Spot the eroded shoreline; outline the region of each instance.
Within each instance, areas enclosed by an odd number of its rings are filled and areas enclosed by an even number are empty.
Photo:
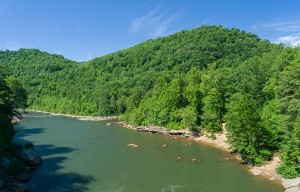
[[[32,112],[45,113],[50,115],[51,116],[62,116],[69,117],[84,121],[100,121],[113,120],[117,120],[118,118],[118,116],[102,116],[104,117],[98,116],[83,116],[79,115],[65,114],[49,112],[45,111],[33,110],[29,109],[31,110],[27,110],[25,111]]]
[[[207,133],[203,132],[198,135],[196,135],[189,130],[187,129],[180,130],[176,131],[172,130],[168,131],[166,128],[154,126],[141,126],[135,127],[124,122],[117,122],[120,126],[138,131],[140,131],[161,134],[167,134],[178,137],[184,137],[200,143],[202,143],[210,145],[222,150],[232,153],[230,146],[227,142],[227,140],[225,127],[223,124],[223,133],[215,134],[216,138],[214,139],[210,138]],[[282,177],[278,174],[276,173],[276,169],[279,165],[280,164],[280,160],[278,155],[275,155],[272,161],[267,161],[264,165],[259,167],[248,165],[246,166],[248,167],[250,172],[254,175],[259,175],[269,179],[270,180],[274,180],[277,182],[282,183]],[[234,155],[234,156],[237,160],[242,161],[242,160],[238,154]]]
[[[169,130],[163,127],[153,126],[140,126],[136,127],[128,124],[123,121],[118,121],[118,116],[109,116],[105,117],[95,116],[85,116],[66,114],[55,113],[35,110],[26,110],[30,112],[35,112],[46,113],[52,116],[62,116],[69,117],[84,121],[115,121],[117,120],[116,124],[125,128],[131,129],[133,130],[147,132],[157,134],[168,134],[172,136],[178,137],[182,137],[193,140],[197,142],[207,144],[228,152],[231,153],[230,145],[227,142],[226,131],[223,125],[223,133],[215,134],[216,138],[215,139],[209,138],[205,132],[197,136],[188,129],[176,130]],[[251,173],[256,176],[261,176],[274,181],[280,184],[285,188],[287,192],[291,189],[296,190],[292,192],[300,192],[299,184],[287,185],[285,184],[291,182],[295,183],[300,182],[300,178],[290,179],[284,179],[276,172],[276,168],[278,167],[281,162],[279,156],[275,154],[272,160],[264,163],[264,165],[260,166],[256,166],[246,165]],[[235,158],[240,161],[242,161],[239,155],[235,155]]]

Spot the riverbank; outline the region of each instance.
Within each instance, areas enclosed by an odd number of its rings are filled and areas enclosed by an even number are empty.
[[[158,134],[167,134],[175,137],[175,138],[179,137],[183,137],[205,144],[211,145],[222,150],[232,153],[232,149],[227,141],[227,137],[226,124],[222,124],[223,133],[215,134],[215,140],[208,136],[209,134],[203,131],[200,133],[195,134],[188,129],[178,130],[169,130],[163,127],[153,126],[154,125],[146,126],[141,126],[135,127],[124,122],[118,122],[119,125],[126,128],[135,130],[140,131]],[[300,178],[290,179],[285,179],[280,175],[276,172],[276,168],[280,165],[281,161],[279,155],[275,154],[272,160],[266,162],[261,166],[255,166],[247,165],[249,172],[256,176],[261,176],[274,181],[280,184],[285,188],[285,192],[300,192]],[[233,156],[238,160],[242,161],[241,157],[237,154]]]
[[[0,157],[0,192],[26,192],[30,191],[29,181],[31,176],[32,170],[39,166],[42,162],[42,158],[38,155],[31,149],[26,149],[23,145],[23,148],[18,150],[17,150],[16,154],[12,155],[7,155]]]
[[[33,110],[30,109],[26,111],[31,112],[33,112],[46,113],[50,115],[51,116],[62,116],[69,117],[84,121],[101,121],[112,120],[116,120],[119,118],[116,116],[102,116],[104,117],[98,116],[84,116],[68,114],[54,113],[45,111]]]
[[[227,137],[226,135],[227,133],[226,128],[224,123],[223,125],[223,133],[215,134],[215,139],[210,138],[208,133],[202,131],[201,133],[196,134],[192,132],[188,129],[178,130],[167,130],[166,128],[154,126],[141,126],[135,127],[124,122],[118,122],[117,124],[121,125],[123,127],[131,129],[138,131],[142,131],[147,132],[161,134],[168,134],[176,137],[180,136],[189,139],[202,143],[211,145],[222,150],[232,153],[232,150],[227,142]],[[272,160],[267,162],[262,166],[258,167],[256,165],[255,167],[248,165],[249,169],[250,172],[254,175],[259,175],[269,179],[278,182],[282,183],[282,177],[276,172],[276,168],[278,167],[280,163],[280,159],[278,155],[275,155],[273,159]],[[233,156],[240,161],[242,161],[241,157],[237,154]]]
[[[223,126],[223,133],[219,134],[216,134],[216,139],[211,138],[204,132],[197,134],[192,132],[188,129],[178,130],[169,130],[163,127],[153,126],[141,126],[135,127],[124,122],[119,122],[117,124],[123,127],[134,130],[139,131],[147,132],[155,134],[167,134],[172,136],[172,138],[183,137],[205,144],[211,145],[222,150],[224,150],[230,153],[231,151],[230,146],[227,142],[225,123]],[[298,180],[291,180],[282,179],[280,175],[276,173],[276,169],[280,163],[280,159],[278,155],[275,155],[272,161],[267,162],[262,166],[259,167],[247,166],[249,171],[254,175],[259,175],[269,179],[269,180],[273,180],[283,185],[287,189],[286,192],[291,192],[291,189],[293,189],[293,192],[297,192],[298,188],[300,190],[297,184]],[[118,120],[118,116],[102,117],[84,116],[64,114],[60,114],[48,112],[32,110],[28,111],[37,112],[48,113],[49,115],[58,116],[64,116],[86,121],[95,121],[114,120]],[[288,182],[293,181],[292,184],[288,187],[283,183],[290,183]],[[234,157],[241,161],[241,159],[238,155],[234,155]]]
[[[280,175],[276,172],[276,168],[279,166],[281,161],[278,155],[279,154],[275,154],[272,160],[270,161],[265,162],[262,166],[255,166],[247,165],[249,169],[250,172],[254,175],[259,175],[264,177],[270,180],[274,180],[278,182],[282,183],[282,176]],[[228,142],[227,141],[227,133],[225,125],[223,123],[223,133],[215,134],[216,139],[213,139],[207,136],[207,134],[204,134],[196,138],[194,138],[194,140],[210,144],[218,148],[226,151],[232,153],[232,151]],[[241,157],[238,154],[234,157],[240,161],[242,161]]]

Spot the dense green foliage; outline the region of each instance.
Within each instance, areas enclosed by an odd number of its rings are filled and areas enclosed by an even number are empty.
[[[229,141],[233,149],[240,153],[244,160],[253,164],[259,164],[265,160],[270,159],[275,152],[280,152],[282,159],[282,164],[278,171],[286,177],[293,177],[300,176],[300,73],[300,54],[298,49],[288,48],[262,40],[255,35],[235,29],[228,29],[218,26],[203,26],[197,29],[181,32],[154,40],[149,40],[134,47],[111,54],[83,63],[77,63],[66,59],[61,56],[48,54],[37,50],[23,49],[16,51],[10,51],[0,52],[0,65],[8,67],[23,81],[29,94],[28,101],[30,108],[47,111],[85,115],[119,115],[128,122],[138,125],[144,125],[153,124],[174,129],[188,128],[196,130],[204,130],[213,136],[217,132],[221,132],[221,122],[227,122]]]
[[[0,157],[4,155],[12,155],[15,151],[15,147],[13,143],[13,137],[15,133],[14,128],[12,122],[12,118],[15,116],[19,116],[18,112],[13,109],[21,107],[26,107],[26,92],[22,86],[19,80],[12,76],[9,76],[5,70],[0,68]]]

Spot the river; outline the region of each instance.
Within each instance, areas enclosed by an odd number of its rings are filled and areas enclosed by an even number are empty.
[[[67,191],[81,192],[85,191],[98,192],[282,192],[283,188],[277,183],[264,178],[251,175],[244,166],[234,159],[226,159],[231,155],[216,148],[184,139],[172,139],[168,136],[138,132],[115,125],[106,126],[106,122],[81,121],[63,116],[50,116],[40,113],[35,113],[34,116],[29,116],[17,125],[17,133],[16,138],[34,142],[36,152],[43,157],[43,164],[33,171],[30,182],[31,192],[63,192]],[[130,143],[138,144],[139,148],[132,148],[125,146]],[[201,161],[192,163],[193,157]],[[168,147],[163,147],[164,143]]]

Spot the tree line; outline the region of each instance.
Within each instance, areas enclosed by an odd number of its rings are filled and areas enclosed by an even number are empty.
[[[221,123],[226,122],[228,131],[229,141],[233,149],[237,151],[245,161],[255,165],[271,159],[274,153],[280,153],[283,162],[277,171],[284,176],[290,178],[300,176],[300,54],[298,48],[292,48],[270,43],[253,34],[236,29],[227,29],[221,26],[203,26],[196,29],[179,32],[169,36],[147,41],[133,47],[82,63],[71,61],[59,55],[53,55],[33,49],[21,49],[17,51],[0,51],[0,65],[6,67],[23,82],[28,95],[28,102],[29,108],[47,111],[83,115],[118,115],[127,122],[136,125],[147,125],[152,124],[174,129],[188,128],[197,131],[205,130],[214,138],[214,134],[222,131]]]

